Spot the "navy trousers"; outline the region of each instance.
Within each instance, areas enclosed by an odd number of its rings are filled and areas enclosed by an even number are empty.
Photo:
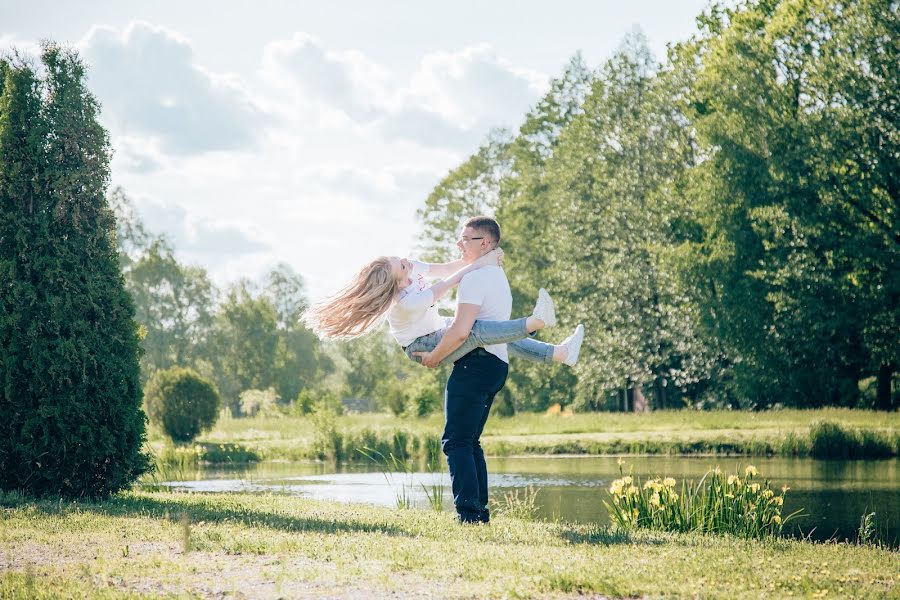
[[[504,386],[508,373],[508,363],[479,347],[456,361],[448,381],[445,398],[445,426],[442,438],[442,449],[447,458],[455,507],[460,520],[466,522],[488,522],[488,485],[486,464],[480,442],[480,438],[489,415],[494,397]]]

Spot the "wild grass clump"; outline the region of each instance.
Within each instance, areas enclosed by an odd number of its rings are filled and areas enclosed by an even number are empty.
[[[861,459],[890,458],[894,453],[896,440],[891,440],[888,434],[864,428],[856,429],[845,427],[835,422],[823,420],[814,422],[810,427],[810,456],[821,459]]]
[[[261,459],[257,453],[239,444],[229,443],[196,443],[184,445],[166,445],[157,453],[152,453],[153,464],[157,470],[164,469],[190,470],[203,463],[227,464],[236,464],[256,462]]]
[[[613,522],[623,529],[642,528],[667,531],[730,534],[740,537],[757,539],[780,536],[785,524],[802,512],[798,510],[783,518],[781,512],[788,487],[783,487],[780,495],[771,490],[769,480],[757,481],[757,468],[749,465],[744,471],[743,479],[737,474],[724,475],[718,468],[705,474],[698,483],[682,481],[679,494],[676,480],[670,477],[649,479],[642,485],[639,478],[628,475],[613,481],[609,489],[610,502],[603,501]]]
[[[392,454],[385,455],[375,449],[365,448],[357,451],[363,456],[378,466],[395,497],[395,504],[398,509],[412,509],[413,501],[412,495],[414,486],[413,480],[414,468],[410,460],[396,456]],[[402,480],[398,483],[394,478],[398,476]]]
[[[529,521],[534,521],[537,510],[536,500],[538,492],[533,486],[529,485],[523,492],[522,496],[519,495],[519,489],[507,492],[501,501],[491,500],[492,513],[496,516],[500,516],[514,518]]]
[[[324,411],[316,411],[311,418],[313,429],[313,439],[311,449],[311,458],[322,460],[351,461],[364,459],[373,453],[383,456],[393,456],[402,461],[430,456],[439,446],[439,441],[436,436],[416,433],[407,429],[375,429],[368,427],[356,430],[346,430],[339,426],[340,420],[332,413]]]

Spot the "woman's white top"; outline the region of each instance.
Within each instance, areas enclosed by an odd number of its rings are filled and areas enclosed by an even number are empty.
[[[446,318],[440,316],[433,295],[425,278],[429,270],[429,265],[416,261],[410,261],[412,268],[410,275],[412,283],[401,291],[397,300],[388,312],[387,317],[391,333],[401,346],[405,347],[411,344],[417,338],[446,327]]]

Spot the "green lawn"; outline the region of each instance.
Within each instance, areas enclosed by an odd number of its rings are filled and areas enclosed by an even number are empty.
[[[0,598],[21,598],[162,596],[327,597],[349,598],[458,597],[676,597],[695,596],[729,598],[793,597],[900,597],[900,554],[882,548],[779,540],[754,542],[727,537],[642,532],[629,534],[589,525],[535,522],[497,517],[489,527],[456,525],[449,513],[392,509],[305,500],[284,495],[140,493],[123,494],[103,503],[33,502],[6,495],[0,529]]]
[[[755,455],[776,454],[806,456],[810,449],[809,424],[819,420],[833,421],[848,427],[876,432],[896,452],[900,442],[900,413],[882,413],[871,411],[829,408],[814,410],[783,410],[759,412],[729,411],[663,411],[641,414],[603,413],[573,414],[520,414],[510,418],[492,417],[488,422],[483,440],[486,452],[495,455],[531,454],[673,454],[706,453]],[[227,448],[215,455],[207,451],[231,443],[261,459],[299,459],[315,457],[316,428],[311,417],[222,418],[212,430],[196,440],[207,449],[205,460],[242,460]],[[334,425],[343,447],[332,454],[344,454],[338,458],[358,458],[357,448],[380,443],[382,448],[391,448],[397,434],[409,439],[395,443],[413,445],[412,454],[420,453],[427,443],[437,441],[442,428],[442,414],[437,414],[424,418],[396,417],[386,414],[361,414],[338,417]],[[165,445],[161,435],[153,432],[150,445],[158,453]]]
[[[711,411],[673,410],[644,413],[579,413],[570,415],[531,413],[521,413],[511,417],[491,416],[484,435],[493,436],[649,432],[747,430],[793,430],[806,429],[814,420],[833,420],[849,426],[872,428],[900,428],[900,412],[882,412],[834,408],[812,410],[740,411]],[[309,417],[282,416],[266,418],[221,419],[204,438],[213,441],[238,441],[268,439],[304,439],[312,436],[313,426]],[[389,429],[402,428],[424,433],[440,432],[444,416],[439,413],[425,418],[399,417],[384,413],[366,413],[339,417],[338,422],[343,427],[354,430],[370,427],[377,429]]]

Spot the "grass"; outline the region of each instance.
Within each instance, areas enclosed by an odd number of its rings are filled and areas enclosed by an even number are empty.
[[[491,417],[481,443],[487,453],[494,456],[580,454],[688,454],[814,456],[824,448],[839,453],[846,447],[845,439],[859,440],[852,457],[878,458],[900,454],[900,413],[829,408],[813,410],[778,410],[759,412],[721,411],[662,411],[640,414],[607,413],[569,414],[520,414],[510,418]],[[261,460],[298,460],[314,458],[343,461],[361,459],[360,449],[367,448],[403,459],[428,456],[438,450],[438,439],[443,425],[440,413],[424,418],[407,417],[399,418],[386,414],[363,414],[342,416],[229,418],[221,420],[192,446],[173,448],[156,432],[150,437],[153,452],[175,464],[184,461],[222,463]],[[817,422],[834,423],[846,436],[820,435],[810,425]]]
[[[426,595],[445,597],[577,597],[590,594],[617,597],[685,597],[756,598],[762,596],[898,597],[899,554],[880,547],[839,544],[821,544],[783,539],[749,541],[727,536],[641,531],[628,532],[591,525],[535,522],[497,515],[489,527],[456,525],[451,514],[422,510],[398,510],[309,500],[283,495],[156,493],[125,493],[103,502],[35,501],[8,494],[0,499],[0,598],[176,596],[315,597],[408,597]]]

